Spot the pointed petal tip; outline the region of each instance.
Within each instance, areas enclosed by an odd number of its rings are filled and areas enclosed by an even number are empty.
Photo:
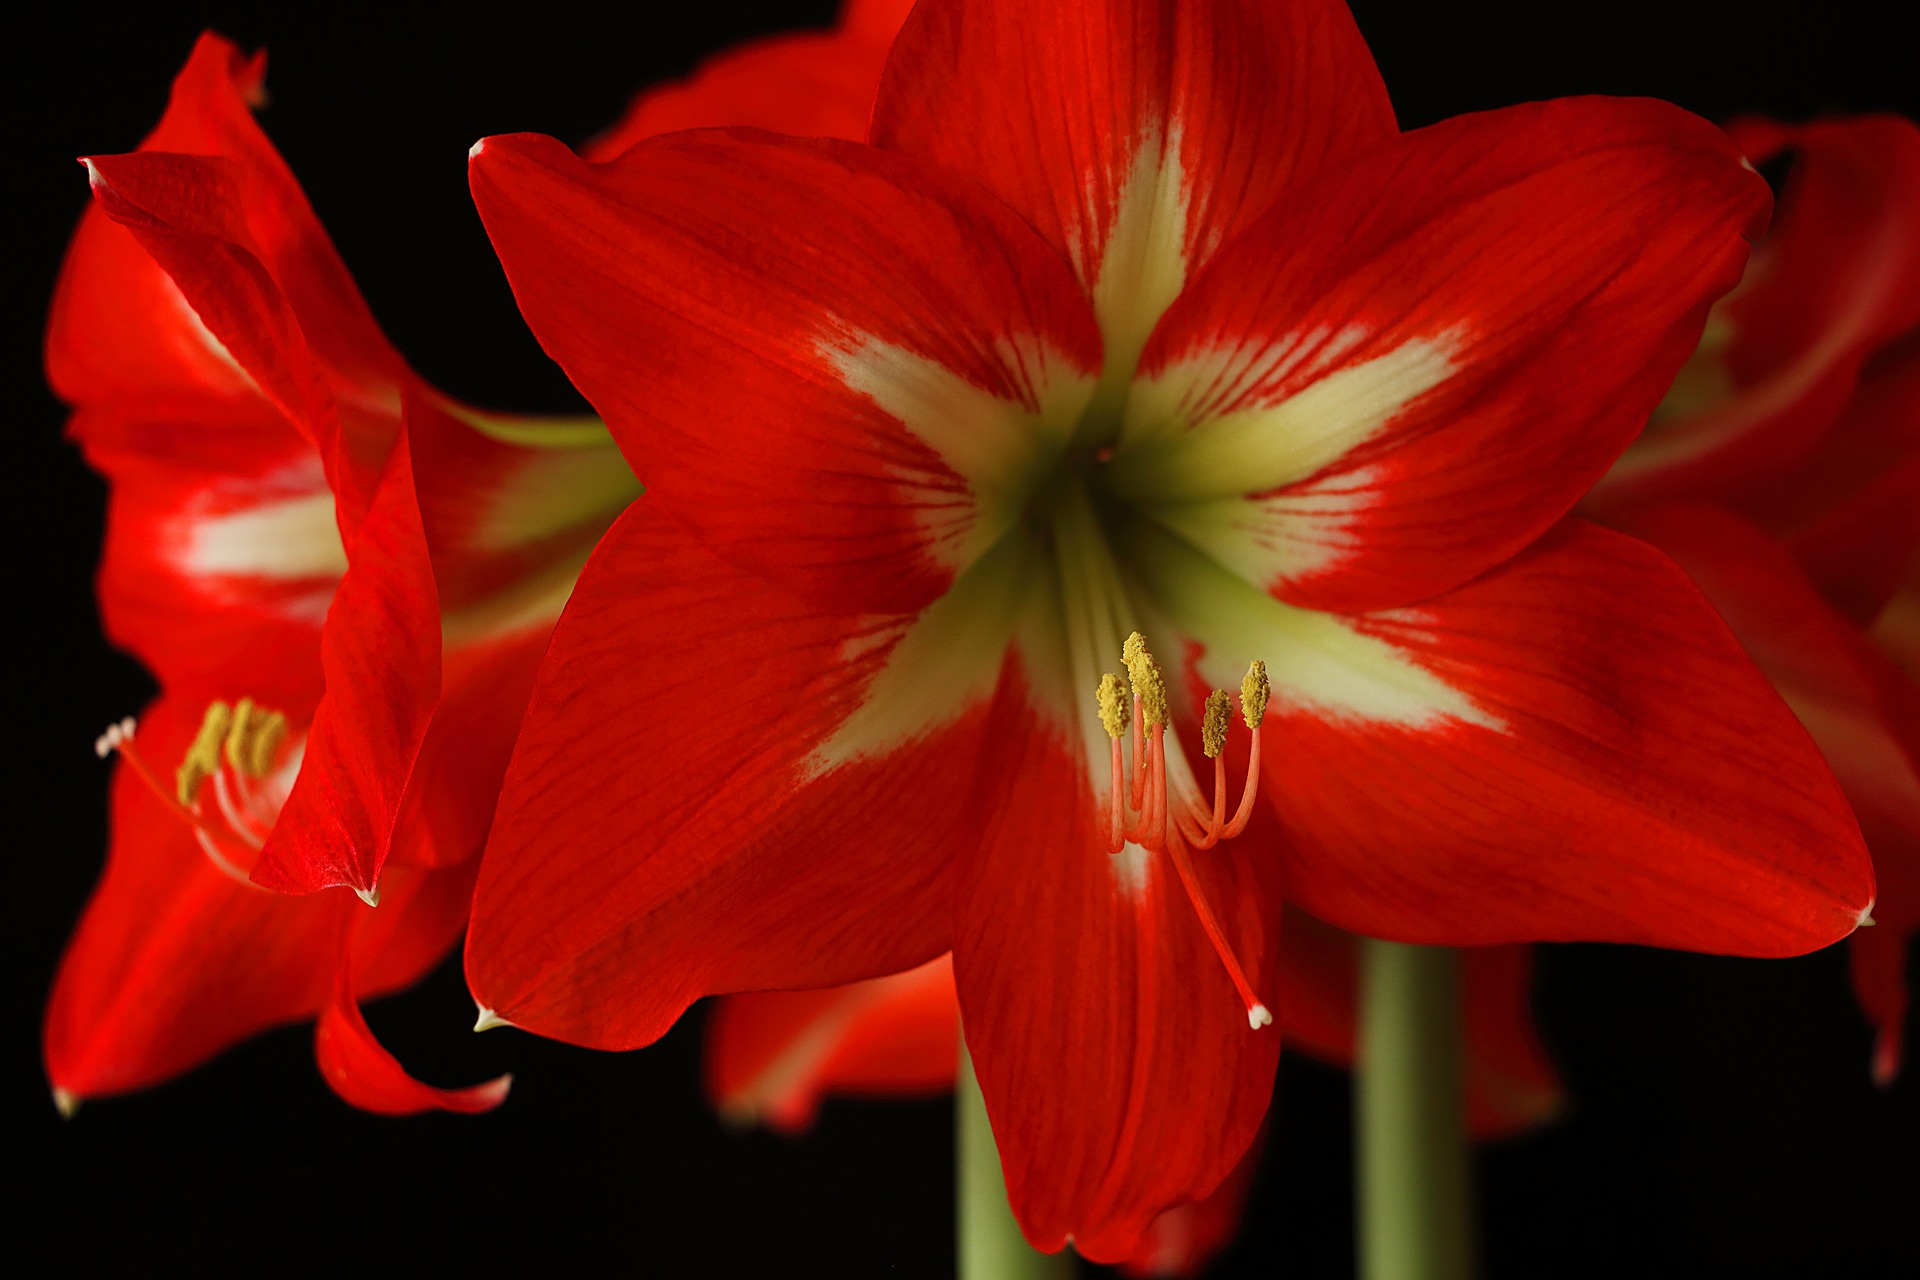
[[[1877,923],[1871,913],[1873,909],[1877,904],[1877,899],[1869,901],[1867,905],[1860,910],[1856,919],[1856,928],[1873,926]]]
[[[53,1105],[63,1120],[71,1120],[79,1110],[82,1100],[78,1095],[58,1086],[54,1086],[51,1091]]]
[[[483,153],[488,140],[484,137],[473,143],[469,150],[469,157],[470,161],[479,159]]]
[[[1262,1003],[1257,1003],[1248,1009],[1247,1015],[1251,1030],[1258,1030],[1273,1023],[1274,1019],[1270,1010]]]
[[[356,895],[369,907],[378,907],[380,900],[380,889],[376,885],[366,889],[355,888]]]
[[[515,1025],[510,1021],[497,1015],[494,1010],[484,1006],[477,1006],[477,1018],[473,1029],[477,1033],[501,1027],[511,1027]]]

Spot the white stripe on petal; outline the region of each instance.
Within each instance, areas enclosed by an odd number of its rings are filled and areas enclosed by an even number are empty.
[[[1452,724],[1472,724],[1500,732],[1507,728],[1500,718],[1401,649],[1340,616],[1285,605],[1173,535],[1143,525],[1132,531],[1130,564],[1140,572],[1173,625],[1205,646],[1197,668],[1203,680],[1218,687],[1234,688],[1252,658],[1265,661],[1277,706],[1302,710],[1333,721],[1433,730]],[[1424,617],[1417,608],[1370,614],[1403,630],[1421,625]]]
[[[1124,390],[1131,380],[1140,355],[1156,324],[1184,287],[1190,268],[1186,246],[1189,184],[1180,161],[1181,145],[1177,129],[1169,138],[1157,123],[1146,129],[1120,193],[1097,267],[1089,261],[1091,237],[1083,230],[1073,237],[1074,256],[1084,278],[1090,279],[1094,308],[1106,347],[1103,382]],[[1099,208],[1091,192],[1086,207]]]
[[[1368,338],[1362,329],[1297,334],[1279,343],[1257,347],[1223,345],[1185,356],[1152,378],[1139,380],[1130,396],[1122,449],[1115,461],[1115,484],[1139,502],[1158,503],[1254,494],[1303,481],[1369,441],[1412,404],[1453,374],[1460,336],[1451,332],[1409,341],[1352,363],[1347,360]]]
[[[844,656],[851,664],[881,645],[888,650],[878,670],[862,691],[857,707],[806,761],[805,776],[814,778],[857,758],[885,755],[953,721],[995,692],[1009,645],[1025,616],[1034,609],[1037,558],[1024,536],[1008,536],[955,579],[948,591],[916,616],[856,641]]]
[[[915,511],[937,561],[952,570],[964,569],[996,542],[1020,514],[1032,492],[1064,448],[1094,385],[1050,346],[1030,338],[1002,343],[997,354],[1002,366],[1018,384],[1019,396],[1011,400],[979,387],[937,361],[866,334],[847,332],[821,342],[821,351],[847,387],[871,399],[966,482],[971,500],[960,500],[924,473],[898,473],[903,503]]]
[[[333,496],[329,491],[268,499],[215,514],[189,516],[177,564],[193,576],[241,576],[291,580],[342,576],[348,565],[337,524]]]

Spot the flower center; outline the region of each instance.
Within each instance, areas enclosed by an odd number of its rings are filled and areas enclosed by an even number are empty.
[[[272,829],[299,767],[305,741],[290,741],[289,722],[285,714],[243,698],[233,705],[214,700],[207,708],[198,731],[182,756],[169,789],[135,744],[135,721],[129,717],[108,728],[96,742],[96,752],[103,758],[116,752],[173,816],[186,824],[211,862],[231,879],[254,888],[249,872]]]

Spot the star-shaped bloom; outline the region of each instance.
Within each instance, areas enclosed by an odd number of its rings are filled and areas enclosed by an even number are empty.
[[[1857,828],[1817,751],[1689,581],[1659,552],[1566,515],[1639,429],[1741,268],[1769,197],[1724,134],[1664,103],[1587,99],[1534,104],[1399,133],[1371,58],[1339,4],[927,3],[917,6],[888,55],[867,146],[730,129],[662,136],[594,165],[545,137],[490,138],[473,152],[474,195],[531,328],[602,414],[650,495],[624,513],[595,550],[549,648],[496,815],[468,941],[468,979],[488,1016],[577,1043],[622,1049],[652,1042],[701,994],[832,985],[913,967],[950,948],[963,1021],[1022,1226],[1036,1246],[1129,1257],[1159,1210],[1213,1192],[1256,1136],[1279,1048],[1269,1020],[1283,896],[1352,932],[1453,945],[1578,937],[1774,956],[1820,947],[1854,929],[1874,891]]]

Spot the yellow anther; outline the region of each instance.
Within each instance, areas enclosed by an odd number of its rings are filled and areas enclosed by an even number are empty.
[[[232,722],[225,739],[224,749],[227,761],[241,777],[262,778],[269,772],[287,731],[287,720],[283,713],[261,707],[248,698],[242,698],[233,709]]]
[[[1220,756],[1225,747],[1231,710],[1231,702],[1225,691],[1217,689],[1208,694],[1204,707],[1202,729],[1203,752],[1208,759]]]
[[[1241,686],[1241,702],[1243,719],[1250,729],[1257,729],[1262,722],[1270,695],[1270,685],[1263,660],[1256,659],[1251,662]]]
[[[1133,695],[1139,699],[1143,724],[1148,730],[1169,722],[1167,689],[1157,663],[1148,649],[1142,634],[1135,630],[1124,640],[1122,652],[1123,662],[1127,667]]]
[[[200,788],[220,768],[220,751],[234,720],[232,710],[223,701],[213,701],[207,708],[197,734],[185,753],[176,771],[176,797],[183,806],[191,807],[195,804]]]
[[[1156,662],[1148,653],[1135,680],[1135,690],[1140,700],[1143,725],[1149,730],[1167,724],[1169,720],[1167,688]]]
[[[1101,722],[1110,739],[1119,739],[1129,729],[1131,716],[1131,704],[1125,681],[1120,676],[1109,673],[1102,676],[1096,691]]]

